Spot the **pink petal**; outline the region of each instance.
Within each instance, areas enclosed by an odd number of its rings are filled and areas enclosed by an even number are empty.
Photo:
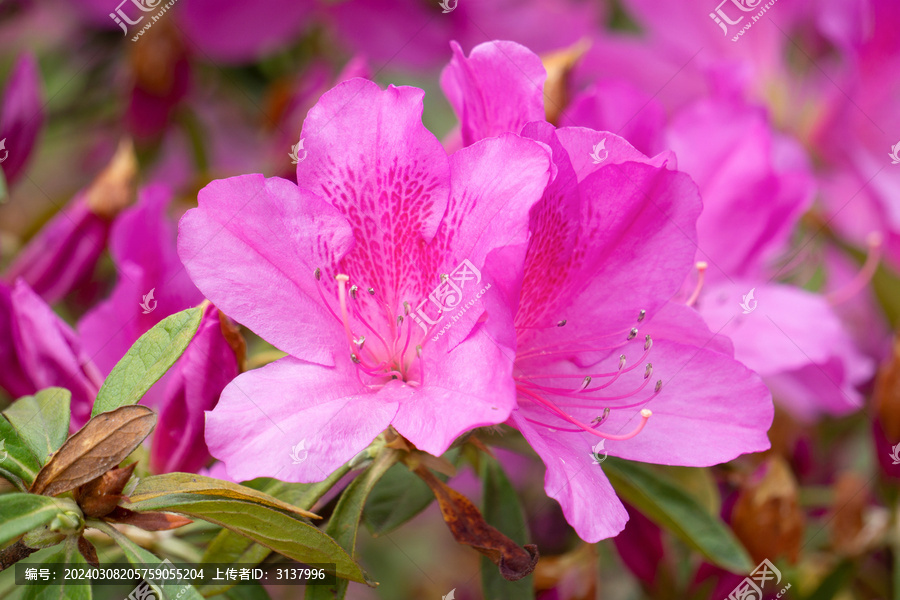
[[[510,422],[522,432],[526,439],[542,459],[547,467],[545,478],[545,490],[548,496],[557,500],[561,506],[566,519],[584,541],[591,543],[614,536],[623,530],[628,517],[626,511],[599,465],[595,464],[590,455],[592,444],[582,443],[577,435],[573,438],[568,434],[548,434],[544,428],[539,428],[524,420],[522,411],[514,411]]]
[[[518,133],[526,123],[545,119],[543,89],[546,72],[539,57],[527,48],[513,42],[493,41],[475,46],[467,59],[458,43],[452,42],[453,58],[441,75],[441,85],[461,123],[464,146],[479,140],[507,132]]]
[[[321,481],[363,449],[389,425],[397,410],[397,404],[370,391],[358,382],[349,358],[341,358],[337,367],[327,367],[301,362],[289,356],[259,369],[242,374],[225,388],[218,404],[207,416],[206,440],[212,455],[224,462],[228,473],[233,479],[242,481],[264,476],[298,482]]]
[[[261,175],[245,175],[211,183],[200,191],[198,208],[188,211],[179,223],[178,252],[194,284],[222,311],[282,350],[299,358],[327,365],[334,365],[333,354],[338,347],[344,353],[346,342],[341,325],[330,315],[322,304],[314,275],[316,268],[328,269],[352,246],[351,231],[343,217],[323,200],[283,179],[266,179]]]

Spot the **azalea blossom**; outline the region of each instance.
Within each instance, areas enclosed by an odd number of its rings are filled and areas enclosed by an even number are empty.
[[[243,374],[227,386],[218,405],[207,415],[207,442],[213,455],[223,461],[230,476],[238,480],[262,476],[305,482],[321,480],[368,445],[388,425],[422,450],[439,455],[465,430],[506,421],[516,401],[511,369],[515,342],[512,320],[528,229],[528,211],[541,196],[552,169],[544,147],[510,134],[488,139],[448,156],[438,141],[421,123],[423,92],[415,88],[390,86],[384,91],[368,80],[352,79],[327,92],[309,112],[301,133],[308,155],[297,167],[297,183],[252,174],[213,182],[200,191],[198,208],[187,212],[179,226],[178,253],[195,284],[218,308],[289,355],[275,362]],[[307,452],[303,460],[290,459],[300,441]]]
[[[530,123],[522,133],[551,147],[557,174],[530,218],[533,237],[529,243],[520,306],[516,316],[517,352],[514,372],[519,400],[509,422],[520,430],[546,464],[545,491],[561,503],[566,518],[584,540],[592,542],[615,535],[624,527],[628,515],[593,456],[592,449],[601,439],[608,454],[638,461],[672,465],[708,466],[769,447],[766,433],[773,419],[772,397],[757,375],[733,359],[731,342],[710,332],[692,308],[670,301],[691,268],[696,247],[696,221],[702,207],[697,188],[687,175],[668,168],[669,155],[648,159],[614,134],[578,128],[556,128],[546,123]],[[601,139],[605,140],[607,159],[598,165],[586,158]]]
[[[40,72],[36,59],[31,53],[24,53],[17,60],[6,82],[0,106],[0,167],[8,184],[15,182],[24,172],[44,122],[44,117]]]

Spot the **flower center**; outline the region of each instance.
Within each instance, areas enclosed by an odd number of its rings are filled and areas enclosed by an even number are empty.
[[[520,398],[542,408],[547,417],[547,421],[524,417],[529,422],[546,427],[554,431],[571,432],[586,432],[603,439],[624,440],[634,437],[643,429],[652,413],[649,409],[644,408],[640,411],[641,421],[632,431],[623,434],[600,431],[612,410],[630,409],[645,405],[659,393],[662,387],[662,380],[657,380],[652,391],[644,398],[629,402],[640,395],[648,385],[653,371],[652,362],[643,363],[649,356],[653,343],[650,335],[645,335],[643,342],[643,353],[637,361],[629,366],[626,353],[619,354],[618,365],[614,370],[600,371],[584,374],[539,373],[515,376],[516,386]],[[576,355],[618,350],[639,344],[637,326],[625,332],[616,333],[601,339],[566,340],[527,350],[516,357],[517,367],[526,361],[537,365],[542,360],[565,356],[573,360]],[[642,365],[644,369],[642,380],[636,387],[614,395],[601,392]],[[595,409],[599,414],[588,424],[570,414],[572,409]],[[564,382],[571,379],[581,380],[576,386],[563,387],[547,385],[540,382],[549,380]],[[637,320],[639,324],[645,317],[646,313],[642,309]],[[557,327],[565,327],[566,319],[557,323]],[[530,373],[536,369],[528,368]]]
[[[357,374],[361,382],[370,387],[379,388],[393,380],[400,380],[414,388],[424,384],[423,349],[427,336],[409,316],[409,302],[403,302],[402,314],[395,316],[385,302],[378,300],[374,288],[369,287],[361,294],[359,285],[351,285],[349,275],[339,273],[334,277],[337,287],[337,313],[330,305],[323,290],[321,269],[316,268],[315,275],[321,300],[332,316],[340,322],[343,328],[350,357],[357,369]],[[379,316],[384,315],[384,319],[366,319],[366,314]]]

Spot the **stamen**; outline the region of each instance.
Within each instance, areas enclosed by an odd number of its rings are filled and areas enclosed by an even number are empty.
[[[595,418],[592,422],[592,424],[599,425],[606,421],[610,413],[611,409],[609,407],[605,407],[602,415]]]
[[[868,252],[864,263],[861,269],[851,281],[839,289],[832,292],[826,295],[828,302],[833,306],[841,304],[847,301],[853,297],[866,287],[874,275],[881,258],[883,247],[883,239],[881,234],[877,232],[872,232],[867,237]]]
[[[346,285],[349,280],[349,276],[345,274],[339,274],[334,277],[338,283],[338,294],[342,320],[348,342],[352,352],[354,344],[354,338],[350,329],[346,295]],[[358,357],[352,354],[354,362],[358,362]]]
[[[644,377],[645,380],[649,378],[652,373],[653,367],[652,368],[652,363],[648,363],[646,366]]]
[[[661,390],[663,383],[661,379],[657,381],[654,392],[657,393]]]
[[[592,380],[591,376],[586,376],[583,381],[581,387],[582,390],[586,389],[590,384]]]
[[[560,321],[557,324],[558,327],[563,327],[566,325],[567,321],[568,320],[564,319]]]
[[[352,285],[349,290],[350,296],[353,300],[357,300],[358,286],[356,285]]]
[[[321,269],[317,267],[314,272],[314,276],[318,282],[321,278]]]
[[[639,314],[639,316],[637,320],[638,322],[639,323],[643,321],[646,315],[646,310],[642,309]]]
[[[446,283],[449,278],[448,274],[443,273],[441,274],[440,275],[440,279],[441,283]]]
[[[651,335],[649,334],[648,333],[645,337],[644,350],[646,351],[644,352],[649,351],[652,346],[652,342]]]
[[[691,306],[695,303],[701,292],[704,282],[706,269],[708,268],[708,264],[703,261],[698,261],[695,266],[698,272],[698,277],[696,286],[692,294],[689,298],[686,303],[687,306]]]
[[[633,339],[637,336],[638,332],[638,328],[632,328],[629,333],[627,339],[629,341]]]
[[[553,403],[527,390],[519,388],[520,392],[530,397],[559,417],[578,427],[585,432],[589,433],[603,439],[616,440],[620,441],[632,438],[638,434],[643,429],[652,413],[649,409],[641,409],[641,421],[635,429],[631,432],[622,435],[603,433],[597,431],[592,427],[578,420],[564,411]]]
[[[368,292],[369,294],[374,296],[375,295],[375,291],[373,287],[369,287],[368,290]]]
[[[362,350],[366,340],[365,336],[361,336],[356,340],[354,342],[359,349],[360,350]]]

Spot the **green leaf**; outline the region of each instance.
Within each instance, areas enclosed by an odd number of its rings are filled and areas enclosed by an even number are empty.
[[[337,576],[361,582],[365,580],[363,572],[353,559],[333,539],[317,528],[309,524],[294,512],[288,512],[269,506],[231,498],[202,495],[176,493],[143,500],[137,504],[125,504],[127,508],[134,510],[157,510],[174,512],[201,519],[220,525],[247,537],[258,543],[297,561],[307,563],[335,563]]]
[[[18,399],[3,413],[17,431],[41,465],[45,464],[50,456],[60,448],[67,438],[69,433],[71,392],[63,388],[51,387],[38,392],[33,396],[26,396]]]
[[[413,518],[424,510],[435,500],[434,495],[428,486],[404,465],[398,464],[389,469],[373,488],[364,508],[363,515],[364,523],[373,536],[383,535],[389,533]],[[438,475],[444,482],[447,478],[443,475]]]
[[[187,494],[201,496],[212,496],[246,501],[294,513],[304,517],[317,518],[315,514],[280,500],[268,494],[243,485],[196,474],[184,473],[171,473],[162,475],[152,476],[142,479],[129,496],[132,504],[138,505],[162,496],[169,496],[173,494]]]
[[[168,566],[163,560],[138,545],[116,529],[105,522],[92,520],[88,522],[89,526],[99,529],[111,537],[121,548],[126,559],[131,565],[149,565],[153,568],[159,567],[164,568]],[[156,585],[148,581],[154,588],[162,591],[167,599],[190,600],[204,600],[193,585],[174,582]]]
[[[78,507],[71,500],[54,498],[24,493],[0,494],[0,515],[4,516],[0,524],[0,546],[32,530],[39,528],[53,520],[60,513],[67,510],[79,511]]]
[[[196,307],[170,315],[140,337],[113,369],[99,391],[93,406],[92,416],[118,408],[125,405],[137,403],[152,386],[174,363],[182,354],[191,340],[198,330],[203,311],[202,307]]]
[[[47,585],[31,585],[26,587],[22,600],[92,600],[92,595],[91,583],[79,583],[71,581],[64,582],[60,580]],[[88,564],[77,549],[77,537],[69,537],[63,545],[62,550],[48,558],[42,564],[48,565],[55,564],[64,564],[88,568]]]
[[[618,494],[658,525],[667,529],[698,551],[712,563],[734,573],[747,573],[752,571],[754,566],[748,554],[729,528],[719,517],[708,512],[697,498],[644,464],[609,457],[603,464],[603,469]]]
[[[523,546],[529,542],[526,520],[516,492],[497,461],[486,456],[482,456],[480,461],[483,490],[483,504],[482,515],[487,523],[496,528],[516,543]],[[529,575],[517,581],[509,581],[503,578],[495,565],[485,557],[481,557],[481,578],[484,597],[493,600],[528,600],[534,598],[533,575]]]
[[[29,446],[6,418],[0,414],[0,460],[0,475],[7,479],[24,491],[32,482],[41,468],[41,464],[34,455]]]
[[[367,469],[353,480],[343,492],[328,523],[326,530],[342,547],[355,555],[355,549],[358,529],[366,499],[379,479],[396,463],[400,456],[397,451],[384,449]],[[349,582],[342,580],[337,580],[335,589],[325,585],[308,587],[305,600],[341,600],[345,597]]]
[[[299,508],[309,509],[349,472],[350,468],[345,464],[322,482],[307,484],[290,483],[268,478],[260,478],[244,483],[244,486],[266,493]],[[243,566],[260,564],[272,551],[270,548],[254,543],[251,539],[224,528],[208,546],[202,558],[202,563],[236,563]],[[228,591],[235,584],[226,582],[201,586],[200,592],[207,597]]]

